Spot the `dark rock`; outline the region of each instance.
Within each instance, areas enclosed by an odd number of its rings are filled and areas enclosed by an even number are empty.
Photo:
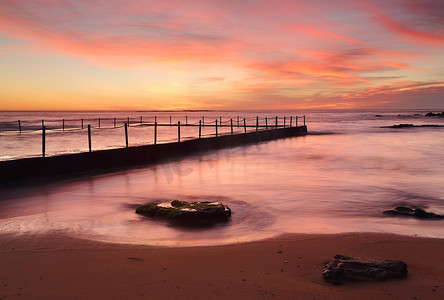
[[[427,113],[423,116],[428,117],[444,117],[444,112],[438,113],[428,112],[430,113]]]
[[[400,124],[396,125],[386,126],[381,126],[381,128],[399,128],[412,127],[416,127],[412,124]]]
[[[444,217],[443,216],[430,212],[426,212],[425,210],[415,207],[409,207],[399,206],[392,210],[387,210],[382,213],[394,216],[401,216],[412,217],[420,219],[441,219]]]
[[[421,125],[405,124],[397,124],[399,125],[385,126],[380,127],[383,128],[404,128],[421,127],[444,127],[444,125],[426,124]]]
[[[389,126],[392,128],[401,128],[410,127],[414,127],[414,125],[412,124],[401,124],[397,125]]]
[[[398,260],[384,260],[380,261],[368,259],[351,257],[340,255],[335,255],[333,260],[327,263],[324,268],[322,274],[323,278],[328,282],[334,284],[341,284],[347,282],[361,282],[371,280],[384,281],[388,279],[399,278],[405,278],[408,272],[406,263]]]
[[[149,217],[157,218],[167,220],[175,224],[191,226],[210,226],[219,222],[228,221],[231,216],[231,210],[228,206],[218,202],[190,202],[175,200],[168,204],[160,204],[149,203],[141,206],[136,209],[136,213]]]
[[[140,258],[134,257],[127,257],[127,259],[139,262],[143,262],[144,260]]]
[[[440,125],[430,124],[423,124],[425,125],[421,125],[421,127],[444,127],[444,125]]]

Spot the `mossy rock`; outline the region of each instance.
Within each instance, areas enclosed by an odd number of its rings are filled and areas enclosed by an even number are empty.
[[[146,204],[141,206],[136,209],[136,213],[149,217],[167,220],[175,224],[190,226],[210,226],[220,222],[228,221],[231,216],[231,210],[228,206],[218,202],[190,202],[175,200],[168,205],[162,205],[151,203]]]

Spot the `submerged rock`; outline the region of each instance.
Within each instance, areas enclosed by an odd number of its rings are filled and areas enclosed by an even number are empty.
[[[401,124],[392,126],[393,128],[397,128],[410,127],[414,127],[414,125],[412,124]]]
[[[415,207],[409,207],[399,206],[392,210],[387,210],[382,213],[394,216],[404,216],[417,218],[422,219],[441,219],[444,217],[443,216],[430,212],[426,212],[425,210]]]
[[[231,216],[231,210],[228,206],[218,202],[190,202],[175,200],[168,204],[159,204],[149,203],[141,206],[136,209],[136,213],[149,217],[163,219],[179,225],[196,226],[210,226],[219,222],[228,221]]]
[[[426,124],[421,125],[405,124],[397,124],[399,125],[385,126],[381,126],[381,128],[401,128],[418,127],[444,127],[444,125]]]
[[[381,260],[381,261],[362,258],[358,258],[339,255],[335,255],[333,260],[327,263],[324,268],[322,274],[323,278],[328,282],[334,284],[341,284],[347,282],[360,282],[372,280],[384,281],[388,279],[399,278],[405,278],[408,272],[406,263],[398,260]]]
[[[438,113],[440,112],[436,113],[430,112],[428,113],[427,113],[423,116],[428,117],[444,117],[444,112]]]
[[[380,127],[383,128],[401,128],[410,127],[414,127],[414,125],[412,124],[397,124],[399,125],[385,126]]]

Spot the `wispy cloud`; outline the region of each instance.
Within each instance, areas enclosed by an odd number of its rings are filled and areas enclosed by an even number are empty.
[[[268,1],[262,0],[233,1],[229,0],[192,0],[188,1],[170,0],[131,1],[115,0],[104,1],[96,0],[36,0],[32,1],[2,0],[0,4],[0,32],[17,39],[28,41],[29,46],[17,49],[16,54],[38,56],[44,48],[47,56],[64,56],[105,68],[131,70],[145,68],[149,78],[156,78],[157,88],[142,90],[166,90],[173,79],[171,74],[179,67],[188,74],[174,80],[181,80],[184,88],[176,95],[184,101],[193,97],[188,93],[199,91],[208,102],[229,101],[213,95],[222,93],[237,97],[238,102],[250,103],[252,97],[256,97],[258,105],[267,106],[269,97],[276,97],[281,105],[337,105],[339,99],[348,100],[384,94],[398,90],[401,81],[429,85],[444,67],[441,54],[444,43],[444,4],[438,0],[349,1],[345,0],[310,2],[287,0]],[[15,49],[8,45],[0,46],[0,55],[10,55]],[[416,88],[409,91],[426,92],[426,87]],[[345,102],[340,105],[353,106],[351,102]],[[137,97],[143,97],[141,90]],[[155,80],[150,80],[151,88]]]
[[[396,82],[389,85],[372,87],[367,89],[363,91],[352,93],[343,98],[360,98],[384,94],[394,95],[396,94],[405,93],[406,91],[413,92],[425,92],[434,91],[444,88],[444,82],[404,82]]]
[[[375,20],[387,29],[407,39],[413,43],[429,43],[443,45],[444,43],[444,2],[437,0],[426,0],[422,1],[406,0],[396,0],[387,2],[372,2],[372,3],[361,1],[362,6],[371,14],[374,16]]]

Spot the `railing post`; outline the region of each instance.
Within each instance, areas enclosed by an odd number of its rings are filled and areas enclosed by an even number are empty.
[[[140,117],[140,125],[144,124],[143,123],[143,120],[141,115]]]
[[[206,126],[204,124],[204,116],[202,116],[202,126]]]
[[[276,115],[275,120],[275,129],[278,129],[278,118]]]
[[[305,122],[305,114],[303,117],[304,123],[304,127],[306,125]]]
[[[170,121],[170,127],[172,124],[172,117],[171,116],[169,117]]]
[[[62,129],[64,132],[65,128],[65,119],[62,119]]]
[[[298,116],[296,116],[296,127],[298,127]]]
[[[23,132],[22,131],[21,127],[21,123],[19,119],[18,121],[19,133]]]
[[[155,116],[155,124],[157,121],[157,116]]]
[[[259,124],[259,120],[257,115],[256,122],[256,131],[258,131]]]
[[[127,117],[127,124],[129,127],[130,123],[130,119],[131,118]]]
[[[88,138],[89,152],[92,152],[92,148],[91,137],[91,127],[88,123]]]
[[[201,137],[201,120],[199,120],[199,140]]]
[[[292,115],[290,118],[290,126],[289,127],[293,126],[292,125]]]
[[[45,126],[42,126],[42,157],[45,157],[45,148],[46,144],[45,146],[46,138],[46,130]]]
[[[217,121],[217,120],[216,118],[215,123],[215,132],[217,138],[218,135]]]
[[[99,117],[98,119],[98,128],[100,128],[100,122],[101,124],[100,120],[101,121]]]
[[[231,135],[233,135],[233,121],[234,120],[230,119],[231,127]]]
[[[178,142],[180,142],[180,121],[178,121]]]
[[[247,133],[246,120],[247,119],[243,118],[244,124],[244,133]]]
[[[219,120],[220,118],[220,125],[222,125],[222,116],[220,116]]]
[[[283,125],[284,129],[286,125],[286,118],[284,115],[284,120]]]
[[[239,116],[237,116],[237,127],[240,127],[239,122]]]
[[[267,117],[265,117],[266,129],[267,131],[268,129],[268,121]]]
[[[157,144],[157,121],[155,121],[154,126],[154,144]]]
[[[44,126],[44,120],[41,121],[42,125],[42,129]]]
[[[83,117],[81,120],[81,129],[85,128],[84,127],[83,122]]]
[[[125,128],[125,136],[126,148],[128,148],[128,128],[127,130],[128,125],[126,122],[124,126]]]
[[[114,128],[116,128],[116,118],[114,118]]]
[[[186,124],[184,125],[188,125],[188,117],[186,115]]]

